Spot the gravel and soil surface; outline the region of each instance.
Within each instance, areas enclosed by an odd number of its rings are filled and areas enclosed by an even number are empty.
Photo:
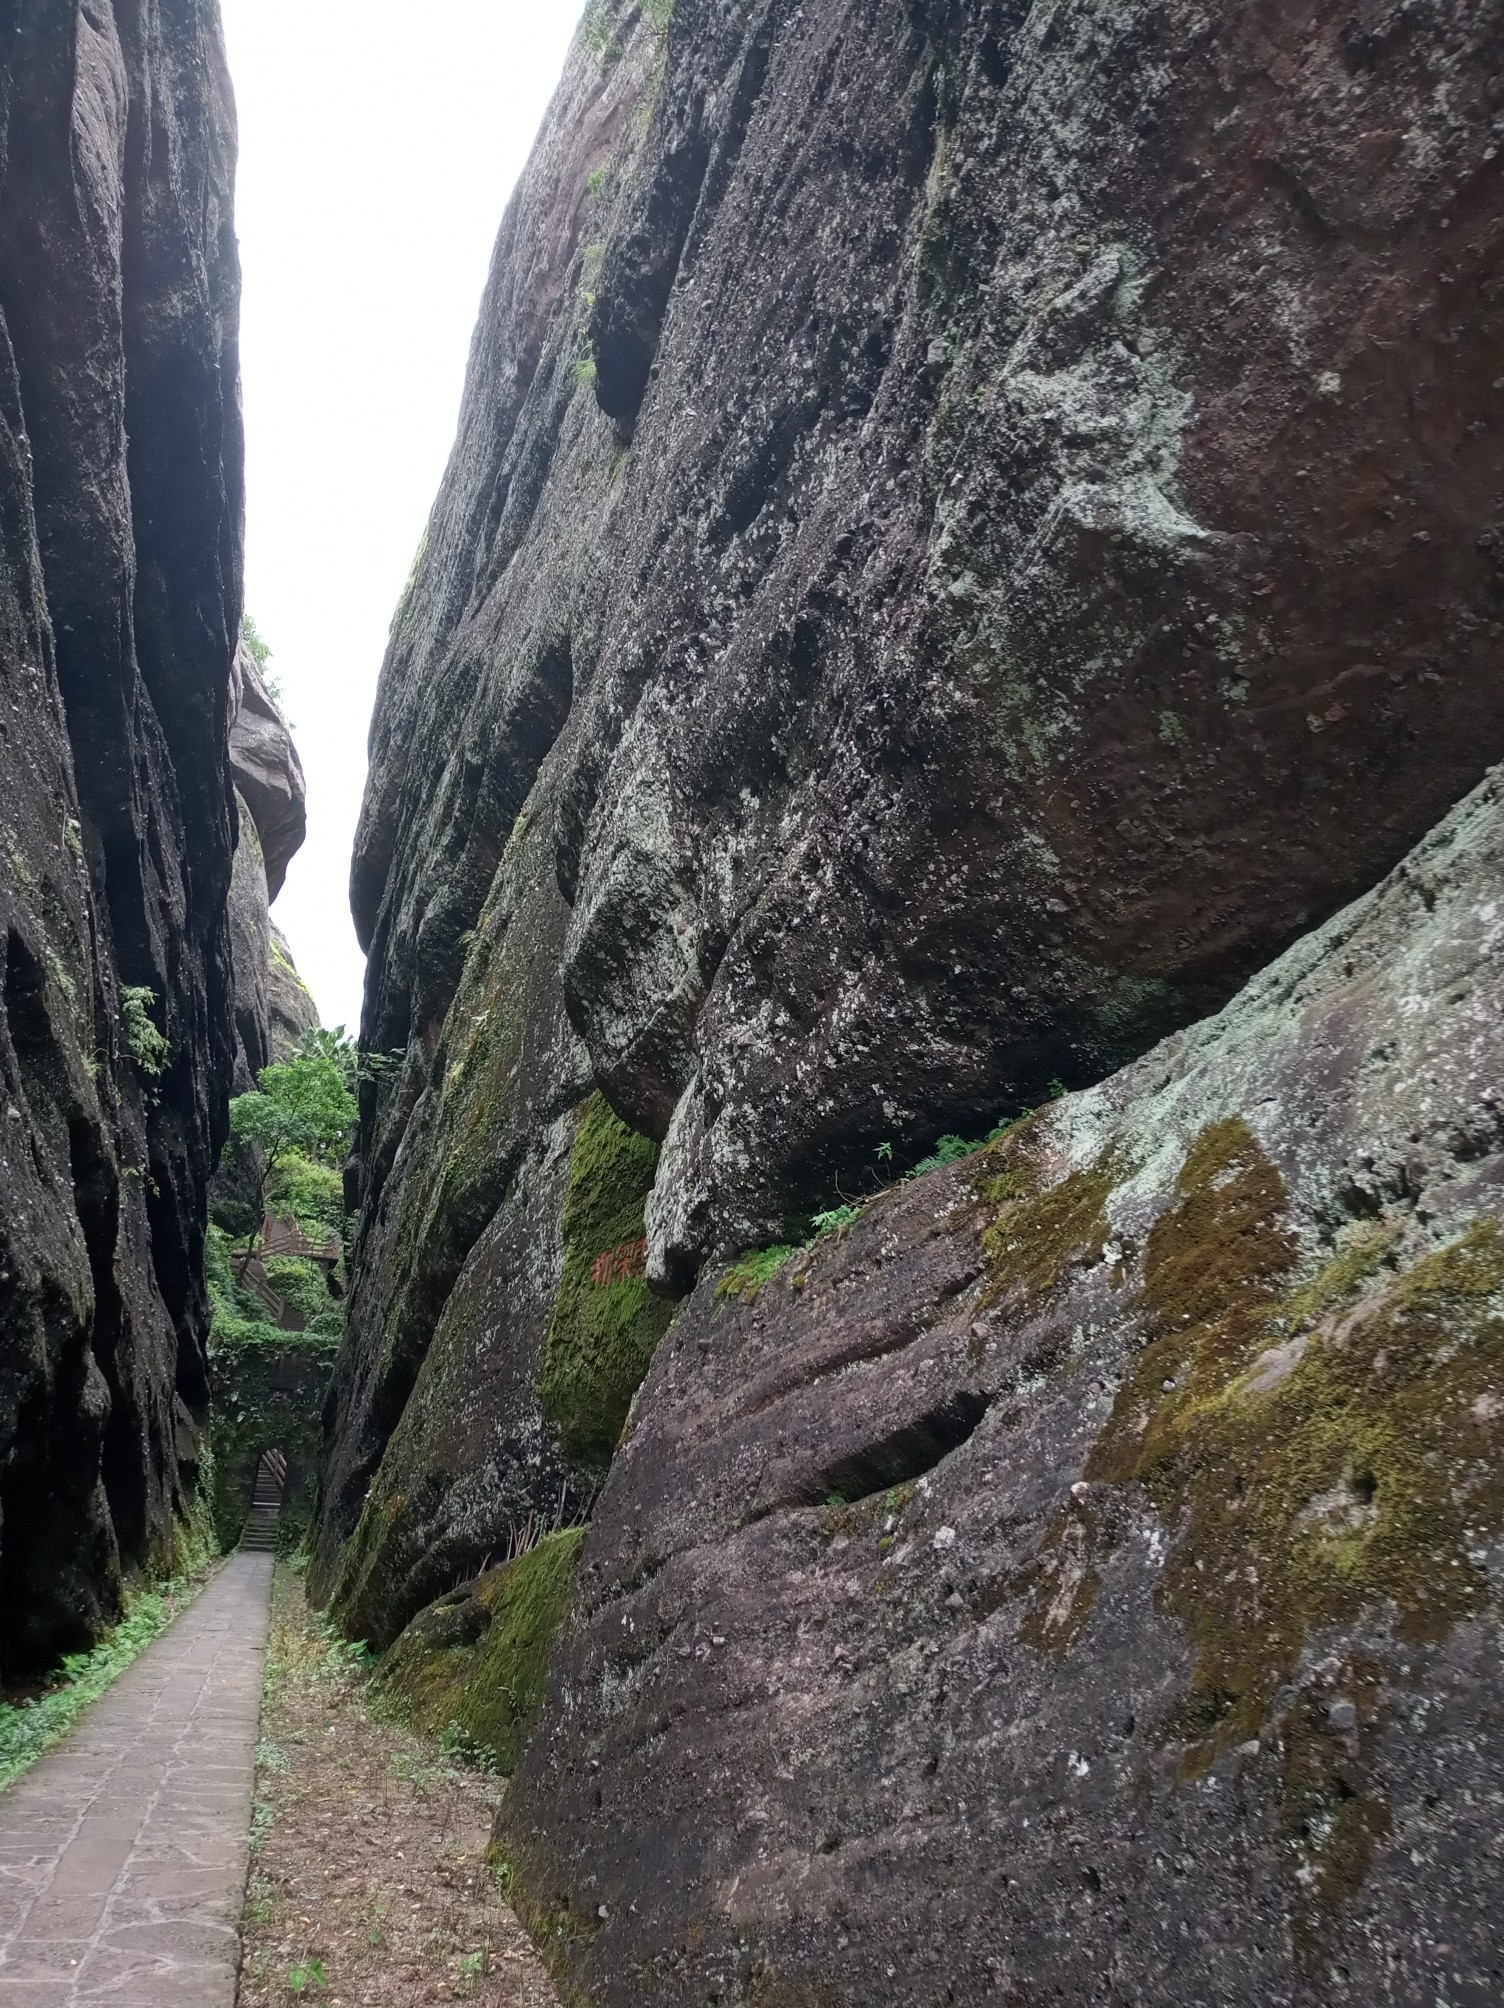
[[[419,2008],[419,2004],[463,2000],[493,2008],[556,2008],[556,1996],[528,1938],[485,1867],[484,1852],[500,1787],[497,1780],[459,1764],[366,1706],[366,1665],[352,1649],[334,1640],[305,1600],[300,1579],[285,1564],[278,1569],[261,1725],[238,2008],[282,2008],[295,2001],[334,2008]]]

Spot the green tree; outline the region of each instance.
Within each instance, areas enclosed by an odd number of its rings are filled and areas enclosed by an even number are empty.
[[[240,1261],[242,1278],[256,1249],[264,1218],[267,1189],[280,1163],[294,1156],[332,1167],[344,1156],[358,1111],[343,1058],[337,1051],[309,1049],[306,1043],[283,1064],[261,1069],[257,1090],[234,1098],[230,1105],[231,1134],[257,1168],[255,1223]]]
[[[340,1067],[347,1089],[354,1094],[362,1082],[374,1079],[389,1071],[402,1057],[401,1053],[381,1054],[361,1050],[356,1040],[347,1033],[343,1024],[332,1028],[315,1027],[302,1034],[294,1050],[294,1057],[327,1059]]]

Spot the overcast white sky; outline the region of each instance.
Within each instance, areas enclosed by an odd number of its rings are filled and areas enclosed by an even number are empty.
[[[242,357],[248,464],[247,605],[268,643],[307,776],[309,833],[274,911],[327,1023],[358,1025],[363,968],[347,907],[349,857],[365,772],[367,725],[391,616],[409,571],[453,436],[470,337],[500,217],[559,74],[581,3],[577,0],[222,0],[240,127],[238,222],[244,271]]]

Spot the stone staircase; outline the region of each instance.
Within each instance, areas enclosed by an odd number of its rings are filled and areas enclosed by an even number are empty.
[[[286,1458],[280,1451],[266,1453],[258,1466],[252,1502],[240,1545],[242,1552],[275,1553],[277,1523],[280,1512],[286,1475]]]

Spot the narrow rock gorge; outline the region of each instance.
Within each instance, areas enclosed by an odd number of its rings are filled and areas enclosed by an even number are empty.
[[[504,1779],[488,1860],[570,2004],[854,2008],[1017,2002],[1484,2008],[1504,1996],[1504,1611],[1504,4],[1438,0],[1163,7],[1099,0],[591,0],[494,250],[449,464],[390,631],[349,893],[368,968],[360,1049],[322,1030],[269,911],[307,821],[301,765],[244,613],[233,108],[215,0],[0,0],[0,1125],[0,1677],[25,1682],[107,1631],[134,1587],[239,1538],[263,1452],[280,1450],[322,1653],[355,1690],[371,1648],[385,1708]],[[327,1113],[275,1157],[264,1125],[289,1058],[322,1081]]]
[[[592,1],[496,247],[452,455],[384,662],[351,895],[369,965],[362,1044],[399,1060],[362,1088],[349,1329],[334,1380],[311,1583],[421,1719],[462,1729],[517,1767],[494,1848],[568,1999],[588,2002],[1479,2001],[1498,1998],[1500,1454],[1504,1391],[1498,760],[1504,753],[1504,494],[1498,365],[1504,328],[1504,12],[1453,3],[1157,9],[1087,1]]]

